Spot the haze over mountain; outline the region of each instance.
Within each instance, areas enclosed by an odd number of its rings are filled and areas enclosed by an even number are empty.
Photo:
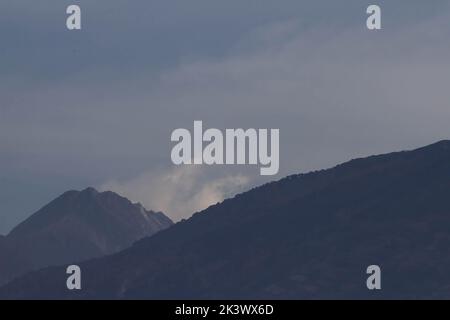
[[[182,299],[193,298],[286,298],[290,299],[311,298],[450,298],[450,227],[450,141],[442,141],[433,145],[412,151],[375,156],[351,161],[331,169],[291,176],[262,186],[213,206],[174,226],[153,236],[137,242],[130,248],[116,254],[80,264],[83,273],[81,291],[67,291],[65,269],[60,267],[50,268],[29,274],[0,288],[0,298],[61,298],[65,299],[114,298]],[[380,265],[382,272],[382,291],[369,291],[366,287],[366,268],[373,264]]]
[[[0,284],[5,282],[16,276],[33,269],[85,260],[117,252],[128,247],[134,242],[144,237],[149,236],[172,225],[172,221],[161,212],[147,211],[141,204],[133,204],[129,200],[111,192],[99,192],[92,188],[88,188],[82,191],[70,191],[65,193],[45,206],[15,228],[5,237],[0,237]]]

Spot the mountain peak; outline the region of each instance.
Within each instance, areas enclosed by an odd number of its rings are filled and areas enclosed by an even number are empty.
[[[97,190],[93,187],[87,187],[87,188],[81,191],[80,192],[80,193],[89,194],[95,195],[99,194],[99,191]]]
[[[18,250],[25,253],[33,267],[37,268],[93,258],[116,252],[131,246],[134,242],[171,226],[173,222],[161,212],[157,214],[146,210],[142,205],[138,207],[127,199],[111,191],[99,192],[94,188],[90,187],[80,191],[73,190],[66,192],[43,207],[11,231],[5,239],[0,238],[1,242],[6,241]]]
[[[82,219],[85,224],[97,224],[102,220],[103,224],[108,225],[112,223],[117,223],[122,220],[126,220],[126,216],[137,217],[141,216],[141,211],[149,213],[154,211],[148,211],[139,203],[134,205],[130,200],[111,191],[98,192],[94,187],[89,187],[81,191],[72,190],[64,193],[60,196],[46,205],[12,230],[8,237],[14,237],[17,233],[25,234],[29,234],[45,229],[69,219]]]

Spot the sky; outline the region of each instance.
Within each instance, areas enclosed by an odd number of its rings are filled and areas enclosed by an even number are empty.
[[[423,146],[450,137],[450,40],[450,7],[448,1],[427,1],[405,0],[390,1],[212,0],[100,0],[94,1],[26,0],[4,0],[0,5],[0,235],[5,233],[62,192],[93,186],[101,190],[113,190],[153,210],[162,210],[176,221],[219,201],[257,185],[292,174],[330,167],[353,158]],[[280,128],[280,170],[277,176],[260,177],[258,166],[174,166],[170,159],[172,131],[177,128],[192,129],[194,120],[202,120],[206,128]],[[382,31],[368,31],[366,27],[366,9],[372,3],[382,7]],[[82,9],[82,31],[68,31],[65,24],[67,7],[77,3]]]

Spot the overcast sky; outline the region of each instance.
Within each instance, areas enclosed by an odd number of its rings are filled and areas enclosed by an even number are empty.
[[[111,189],[145,205],[148,209],[162,210],[175,220],[190,216],[193,212],[260,183],[288,175],[332,166],[351,158],[417,147],[450,137],[450,10],[448,1],[402,0],[393,1],[209,0],[99,0],[93,1],[7,0],[0,3],[0,233],[6,233],[19,222],[64,191],[94,186],[102,190]],[[278,176],[262,179],[256,166],[174,167],[170,159],[170,133],[177,128],[192,128],[194,120],[203,120],[205,127],[224,128],[280,128],[280,172]],[[65,26],[66,6],[78,3],[82,9],[82,31],[68,31]],[[381,4],[383,29],[375,32],[368,31],[365,25],[367,5]]]

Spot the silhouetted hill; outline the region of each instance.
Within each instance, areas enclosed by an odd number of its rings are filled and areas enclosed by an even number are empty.
[[[133,204],[129,200],[111,192],[99,192],[92,188],[81,191],[68,191],[44,207],[13,229],[7,237],[0,241],[0,255],[5,256],[1,258],[0,273],[0,282],[8,280],[12,277],[32,269],[84,260],[117,252],[128,247],[137,240],[155,233],[170,226],[173,222],[163,214],[159,212],[146,211],[140,204]],[[16,254],[20,254],[20,258]]]
[[[6,237],[2,236],[0,239],[0,285],[17,275],[27,273],[25,272],[29,271],[33,269],[28,261],[23,255],[14,245],[10,245],[6,240]]]
[[[64,268],[51,268],[32,273],[0,289],[0,298],[144,298],[152,299],[241,298],[259,299],[263,298],[450,298],[450,227],[450,141],[443,141],[433,145],[412,151],[395,153],[354,160],[331,169],[293,176],[257,188],[211,207],[164,231],[135,243],[132,247],[117,254],[81,264],[83,291],[71,292],[65,288],[66,276]],[[374,263],[382,268],[382,291],[373,292],[366,289],[366,267]]]

